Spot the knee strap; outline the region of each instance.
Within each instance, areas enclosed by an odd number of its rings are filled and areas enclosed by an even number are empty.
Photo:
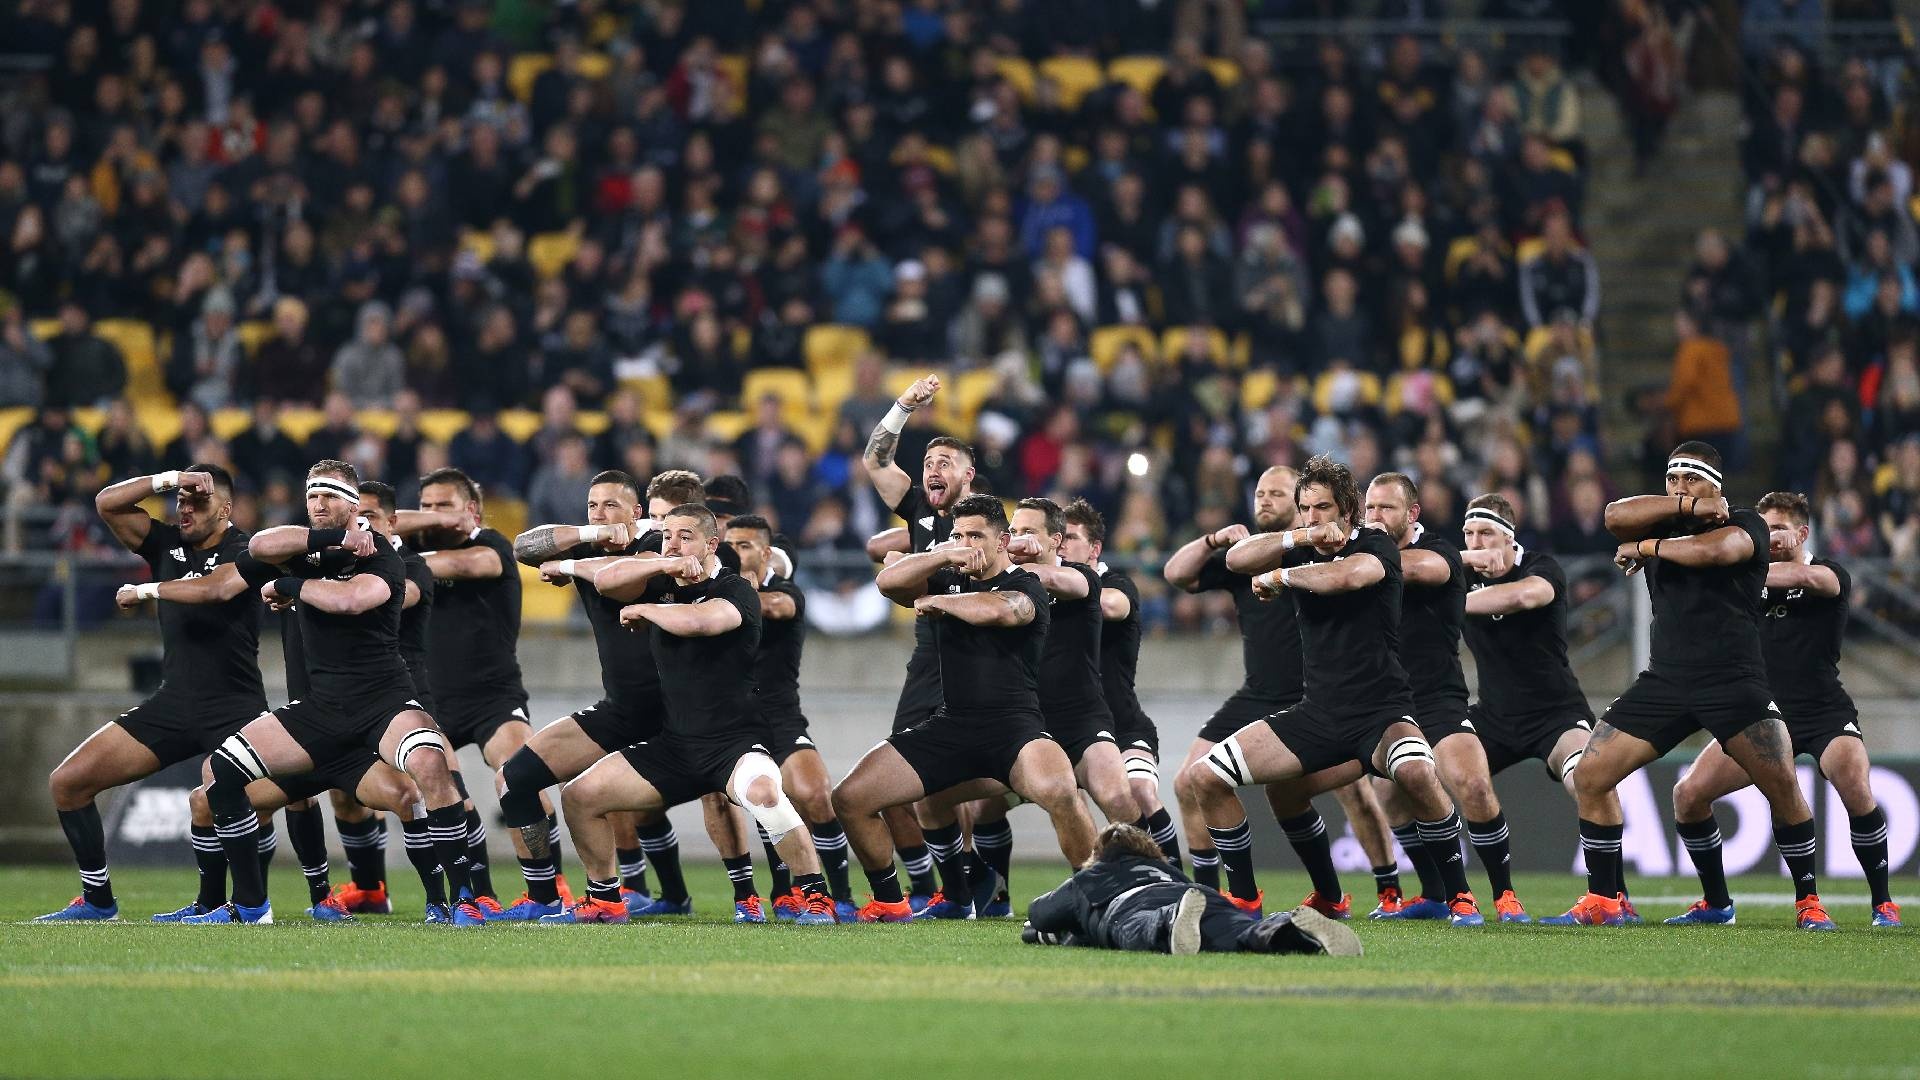
[[[1581,748],[1570,753],[1561,765],[1558,776],[1554,778],[1563,784],[1572,774],[1577,764],[1584,754],[1585,750]],[[1549,776],[1553,775],[1551,768],[1549,768]]]
[[[529,747],[521,747],[499,770],[503,785],[499,801],[505,824],[515,828],[525,828],[542,822],[546,817],[539,804],[540,792],[560,782],[543,759]]]
[[[1126,774],[1129,780],[1142,780],[1150,782],[1157,786],[1160,779],[1157,763],[1150,757],[1127,756],[1124,761]]]
[[[209,764],[213,780],[206,790],[208,804],[217,825],[251,818],[255,814],[246,791],[247,786],[255,777],[239,764],[224,745],[210,755]]]
[[[1251,784],[1251,773],[1236,736],[1230,736],[1210,749],[1204,760],[1211,770],[1231,787],[1237,788]]]
[[[1423,762],[1431,767],[1435,763],[1431,748],[1424,739],[1418,736],[1408,736],[1394,741],[1389,747],[1387,753],[1387,775],[1397,781],[1399,772],[1408,765],[1417,762]]]
[[[781,779],[778,767],[768,755],[750,752],[737,763],[730,779],[729,794],[733,801],[745,808],[770,838],[772,843],[777,844],[790,832],[803,826],[804,822],[781,786]],[[747,794],[753,783],[760,778],[769,779],[776,793],[776,804],[770,807],[762,806],[749,799]]]
[[[407,772],[406,763],[414,751],[425,748],[431,748],[439,751],[450,765],[452,760],[452,752],[439,732],[430,728],[417,728],[405,734],[397,744],[392,762],[395,768],[403,772]]]
[[[456,789],[463,801],[471,798],[464,782],[463,774],[457,770],[451,772],[451,778]]]

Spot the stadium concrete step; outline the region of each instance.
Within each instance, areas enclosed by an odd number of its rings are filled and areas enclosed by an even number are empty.
[[[1602,402],[1616,480],[1628,491],[1644,487],[1647,478],[1634,475],[1634,457],[1645,421],[1631,401],[1636,388],[1667,384],[1674,344],[1672,321],[1699,231],[1713,225],[1737,243],[1742,235],[1743,182],[1739,161],[1740,105],[1734,93],[1707,90],[1690,96],[1676,114],[1657,158],[1642,177],[1634,175],[1631,139],[1616,101],[1595,83],[1583,85],[1583,109],[1590,170],[1584,227],[1601,272]],[[1766,380],[1753,377],[1748,396],[1748,430],[1754,444],[1753,460],[1773,441],[1774,416]]]

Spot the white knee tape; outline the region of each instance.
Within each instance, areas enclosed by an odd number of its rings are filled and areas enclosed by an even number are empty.
[[[1146,780],[1158,786],[1159,780],[1159,770],[1156,762],[1151,757],[1142,757],[1128,756],[1125,760],[1125,771],[1129,780]]]
[[[439,732],[429,728],[420,728],[409,732],[401,738],[396,747],[392,763],[395,768],[406,771],[406,762],[415,749],[432,748],[439,750],[451,765],[453,754]]]
[[[1231,736],[1213,747],[1206,756],[1205,760],[1210,769],[1224,781],[1235,788],[1251,784],[1251,774],[1236,736]]]
[[[790,832],[803,826],[804,822],[783,789],[779,770],[771,758],[754,752],[743,757],[733,771],[729,794],[733,801],[745,808],[776,845]],[[775,805],[768,807],[759,805],[748,797],[749,790],[755,781],[762,778],[769,779],[777,796]]]
[[[222,742],[216,751],[247,775],[250,781],[266,778],[269,774],[264,762],[246,739],[237,732]]]
[[[1584,754],[1584,748],[1569,754],[1561,766],[1557,780],[1564,783],[1567,778],[1572,775],[1577,764]],[[1548,769],[1551,776],[1552,770]]]
[[[1397,780],[1399,771],[1407,765],[1416,762],[1423,762],[1430,766],[1435,763],[1431,748],[1423,738],[1416,736],[1408,736],[1397,740],[1390,745],[1387,752],[1387,772],[1390,778]]]

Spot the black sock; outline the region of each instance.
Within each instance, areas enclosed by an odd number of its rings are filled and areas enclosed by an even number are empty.
[[[561,853],[557,818],[549,813],[545,819],[521,828],[523,840],[532,852],[537,844],[526,839],[530,831],[537,842],[544,835],[544,852],[516,858],[520,866],[528,897],[537,903],[550,904],[559,902],[558,881]]]
[[[817,896],[831,900],[824,876],[817,874],[794,875],[792,888],[796,889],[809,899]]]
[[[1004,819],[996,822],[975,825],[973,836],[975,849],[990,871],[998,877],[999,883],[996,893],[1010,888],[1010,867],[1013,835],[1010,823]]]
[[[644,849],[636,846],[631,848],[617,848],[616,853],[623,889],[644,895],[650,895],[646,874],[647,864]]]
[[[1723,864],[1722,837],[1715,818],[1710,815],[1706,820],[1692,823],[1676,821],[1676,830],[1694,865],[1702,887],[1704,900],[1710,906],[1723,908],[1732,904]]]
[[[944,898],[955,904],[969,904],[971,897],[966,869],[966,859],[961,844],[961,830],[957,824],[923,830],[923,835],[938,870]]]
[[[895,867],[891,863],[878,870],[864,870],[874,900],[889,904],[902,902],[904,898],[899,883]]]
[[[384,885],[386,833],[384,816],[377,814],[356,822],[335,818],[335,822],[347,860],[352,880],[356,887],[363,890],[375,890]]]
[[[257,907],[265,903],[267,896],[261,847],[262,839],[258,817],[249,809],[229,822],[220,822],[216,811],[216,830],[227,859],[229,872],[232,878],[231,899],[238,906]]]
[[[256,854],[262,880],[265,883],[270,877],[270,868],[277,850],[278,837],[270,819],[260,822],[256,845]]]
[[[1196,847],[1190,852],[1194,880],[1196,884],[1218,891],[1221,883],[1220,876],[1220,861],[1217,849]]]
[[[899,848],[898,856],[909,877],[911,893],[928,897],[939,890],[933,871],[933,860],[929,848],[924,844],[920,846]]]
[[[1145,819],[1144,826],[1170,863],[1177,869],[1181,866],[1181,849],[1179,833],[1173,822],[1169,811],[1163,806]]]
[[[588,878],[588,896],[592,899],[613,904],[621,904],[620,891],[621,885],[618,876],[605,881]]]
[[[422,882],[428,904],[445,905],[448,901],[445,878],[436,855],[430,828],[426,819],[402,821],[403,841],[406,853]]]
[[[1467,822],[1468,838],[1490,881],[1490,889],[1495,899],[1512,889],[1510,842],[1508,826],[1503,814],[1497,814],[1490,819],[1480,822]]]
[[[1579,830],[1588,876],[1588,892],[1609,899],[1615,899],[1623,890],[1623,860],[1622,849],[1623,825],[1600,825],[1580,818]]]
[[[1445,891],[1444,900],[1450,901],[1457,896],[1471,891],[1465,872],[1465,864],[1459,843],[1462,825],[1457,811],[1450,811],[1444,819],[1428,822],[1416,821],[1423,845],[1433,853],[1442,881],[1442,886]]]
[[[1816,857],[1816,827],[1813,819],[1792,825],[1775,825],[1774,834],[1780,853],[1787,864],[1788,874],[1793,881],[1797,901],[1817,892]]]
[[[689,899],[680,864],[678,840],[670,821],[663,815],[654,822],[638,826],[636,830],[646,854],[659,880],[660,889],[658,899],[669,902],[683,902]]]
[[[487,848],[487,831],[484,821],[476,809],[469,807],[465,810],[465,825],[468,856],[468,874],[474,896],[497,897],[491,879]]]
[[[216,831],[212,826],[191,825],[190,834],[197,868],[199,889],[196,901],[204,911],[216,908],[226,903],[226,884],[227,860]]]
[[[1238,824],[1225,829],[1218,829],[1209,825],[1208,830],[1225,871],[1229,893],[1238,899],[1250,901],[1260,896],[1251,860],[1251,837],[1249,823],[1244,819]]]
[[[83,897],[87,903],[104,908],[115,907],[115,901],[107,865],[104,828],[97,806],[91,802],[79,810],[58,812],[59,821],[74,854],[83,885]]]
[[[1279,822],[1291,845],[1308,873],[1314,890],[1322,898],[1337,904],[1343,896],[1331,853],[1331,844],[1324,820],[1317,810],[1310,808],[1302,814]]]
[[[734,857],[723,857],[723,865],[732,884],[734,900],[740,902],[756,895],[753,877],[753,866],[750,855]]]
[[[1850,829],[1852,845],[1870,887],[1872,902],[1875,907],[1891,901],[1889,882],[1890,861],[1887,819],[1883,809],[1876,807],[1868,813],[1850,818]]]
[[[1444,894],[1444,886],[1436,860],[1421,840],[1417,826],[1411,821],[1406,824],[1392,827],[1392,832],[1415,870],[1420,884],[1420,897],[1443,902],[1448,899]]]
[[[546,818],[549,854],[553,866],[557,875],[563,873],[562,842],[562,831],[557,814],[547,814]]]
[[[309,890],[310,904],[318,904],[331,894],[329,857],[327,853],[322,812],[318,805],[299,810],[289,807],[286,811],[288,836]]]
[[[968,888],[968,895],[981,904],[991,899],[988,889],[997,882],[997,876],[976,847],[963,849],[963,863],[967,874]]]
[[[1397,864],[1374,866],[1370,868],[1376,882],[1376,893],[1382,893],[1390,889],[1400,891],[1399,869]]]
[[[446,878],[451,900],[456,903],[463,899],[473,897],[470,875],[465,809],[457,802],[444,807],[428,810],[427,821],[435,855]]]
[[[849,878],[849,846],[844,830],[837,819],[831,819],[825,823],[810,825],[809,829],[833,898],[837,901],[851,902],[852,896]]]
[[[764,827],[755,822],[770,869],[770,889],[768,896],[775,899],[789,894],[795,886],[794,877],[775,847],[773,842]]]

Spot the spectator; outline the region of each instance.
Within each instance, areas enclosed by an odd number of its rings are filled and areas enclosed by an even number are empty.
[[[1703,440],[1727,451],[1728,465],[1738,469],[1739,449],[1744,437],[1741,431],[1741,407],[1733,386],[1730,353],[1724,343],[1706,334],[1692,314],[1683,309],[1675,313],[1674,321],[1677,344],[1666,402],[1672,414],[1676,438],[1683,440]]]
[[[53,362],[53,353],[46,344],[38,340],[25,321],[20,305],[10,297],[0,294],[0,408],[39,407],[45,398],[48,373]]]
[[[49,344],[54,360],[46,386],[47,404],[71,407],[104,407],[124,390],[127,377],[125,361],[117,347],[94,333],[88,313],[78,303],[68,302],[60,307],[61,330]]]
[[[1599,313],[1600,289],[1598,265],[1590,253],[1578,246],[1573,236],[1570,218],[1562,212],[1547,218],[1541,253],[1523,267],[1519,276],[1522,308],[1529,327],[1541,326],[1560,309],[1572,309],[1583,327],[1591,328]]]
[[[578,518],[581,496],[593,475],[586,440],[577,434],[570,434],[557,441],[550,459],[536,471],[529,487],[527,498],[529,519],[537,521],[566,521]]]
[[[483,410],[474,412],[469,426],[454,436],[449,446],[449,457],[453,464],[464,471],[488,493],[512,498],[522,496],[527,490],[528,468],[524,449],[502,431],[495,412]],[[578,491],[574,501],[577,514]]]
[[[1520,122],[1525,132],[1542,135],[1563,146],[1578,139],[1580,132],[1581,116],[1578,90],[1562,71],[1556,58],[1546,45],[1538,44],[1529,48],[1511,85],[1520,113]]]
[[[169,386],[176,395],[191,399],[209,412],[235,405],[238,395],[238,380],[243,368],[245,357],[235,323],[235,305],[232,295],[222,286],[206,291],[200,315],[184,338],[176,341],[169,373]]]
[[[309,309],[301,299],[284,296],[273,305],[273,333],[262,345],[254,363],[255,394],[290,405],[311,407],[319,402],[327,384],[328,364],[318,345],[308,338]]]
[[[357,314],[354,339],[335,353],[330,369],[330,381],[335,392],[345,394],[356,408],[384,408],[405,385],[406,359],[390,339],[393,312],[384,302],[370,301],[361,306]]]
[[[956,362],[963,367],[983,366],[993,358],[1010,352],[1024,353],[1027,347],[1027,335],[1022,321],[1010,303],[1010,293],[1006,280],[998,274],[986,273],[976,277],[972,297],[954,324],[952,350]]]
[[[778,466],[777,458],[783,446],[797,438],[783,419],[781,398],[770,394],[762,396],[756,404],[755,423],[735,441],[734,452],[740,464],[742,477],[747,481],[750,490],[768,491],[775,482]]]
[[[311,462],[305,459],[301,447],[278,427],[281,408],[277,399],[261,396],[254,401],[250,426],[231,440],[230,451],[239,469],[237,476],[243,488],[257,493],[265,491],[273,479],[302,476]]]
[[[1092,209],[1083,199],[1068,188],[1064,174],[1057,166],[1046,165],[1034,169],[1030,178],[1025,206],[1020,219],[1020,243],[1030,260],[1039,260],[1046,252],[1047,235],[1055,228],[1065,228],[1072,241],[1073,253],[1083,260],[1093,260],[1097,246],[1097,233]]]
[[[132,407],[124,400],[115,400],[108,409],[105,421],[96,440],[99,457],[108,475],[122,477],[152,474],[158,469],[157,459],[146,433],[137,422]]]
[[[895,360],[928,361],[944,358],[947,348],[945,325],[939,322],[928,298],[927,268],[920,260],[906,260],[897,265],[893,270],[894,292],[875,334],[877,343]]]
[[[892,290],[892,269],[858,224],[850,222],[841,227],[831,254],[821,268],[821,287],[826,295],[835,322],[871,328],[878,323],[888,295]]]

